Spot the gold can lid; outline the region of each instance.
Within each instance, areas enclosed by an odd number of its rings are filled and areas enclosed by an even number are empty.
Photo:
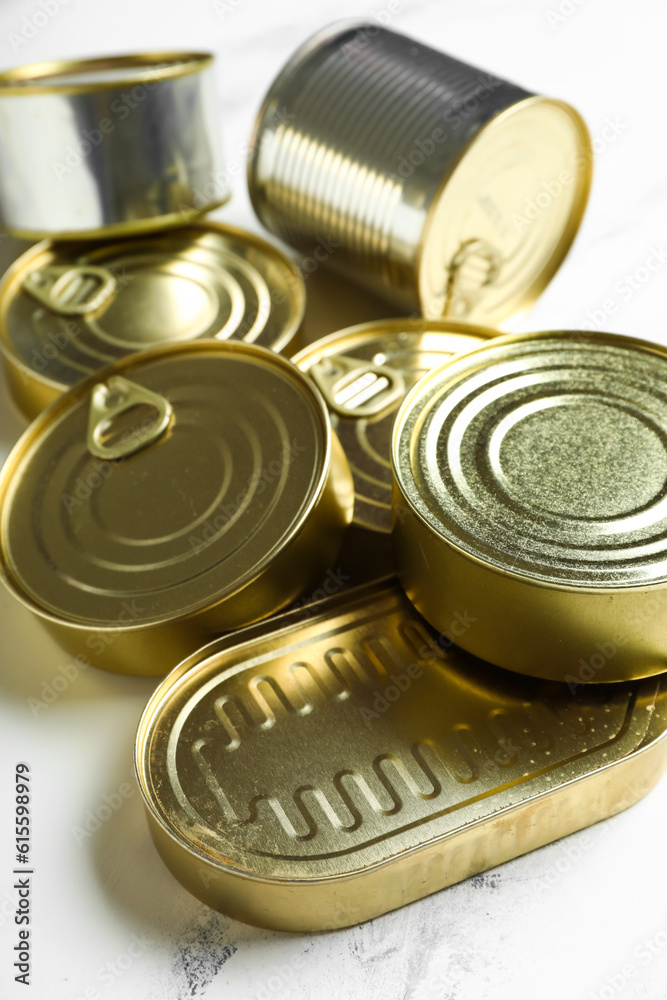
[[[502,337],[428,374],[408,395],[395,423],[392,460],[397,484],[410,509],[430,528],[436,538],[502,574],[570,589],[619,589],[667,584],[667,348],[621,335],[564,331]]]
[[[667,749],[667,687],[665,678],[571,691],[563,684],[533,681],[493,667],[469,655],[424,622],[394,583],[350,592],[312,607],[305,621],[288,614],[209,644],[176,668],[153,693],[140,722],[135,747],[137,773],[155,843],[166,864],[191,893],[238,919],[283,930],[308,931],[345,926],[372,918],[601,819],[638,800],[661,774]]]
[[[345,452],[353,475],[355,491],[354,523],[368,530],[387,533],[391,530],[392,512],[391,438],[395,416],[407,392],[427,372],[440,365],[452,355],[471,350],[498,331],[462,323],[407,318],[376,321],[348,328],[330,335],[306,347],[293,358],[294,362],[314,380],[324,397],[330,412],[332,423]]]
[[[25,253],[9,270],[0,289],[0,344],[9,363],[28,381],[49,385],[60,393],[94,372],[137,351],[161,344],[210,338],[250,342],[279,351],[289,344],[301,324],[305,307],[305,289],[298,268],[274,246],[252,234],[220,224],[202,223],[176,229],[104,242],[43,242]]]
[[[592,176],[593,152],[588,128],[576,110],[563,102],[535,95],[513,105],[491,118],[464,150],[453,171],[445,177],[440,192],[429,211],[421,247],[418,270],[419,298],[423,314],[430,318],[451,317],[496,327],[530,307],[556,273],[577,233],[586,207]]]
[[[337,463],[327,411],[316,389],[289,361],[265,349],[240,343],[204,341],[163,347],[139,353],[75,387],[40,415],[15,446],[0,476],[1,560],[3,575],[16,596],[44,618],[94,629],[119,625],[119,603],[131,602],[133,627],[160,623],[215,608],[222,628],[232,628],[272,613],[302,593],[305,571],[325,572],[336,529],[339,543],[351,513],[349,471]],[[320,534],[309,540],[307,557],[297,548],[307,523]]]

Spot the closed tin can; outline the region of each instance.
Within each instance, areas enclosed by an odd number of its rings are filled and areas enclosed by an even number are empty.
[[[0,73],[0,211],[7,231],[31,240],[54,235],[71,238],[122,235],[181,224],[228,201],[229,188],[220,144],[211,54],[189,52],[159,52],[80,60],[53,61],[19,67]]]
[[[127,674],[163,674],[204,641],[280,610],[317,582],[334,559],[352,512],[352,481],[343,452],[331,430],[326,408],[316,389],[289,361],[263,348],[238,342],[203,341],[162,347],[131,356],[73,388],[38,417],[15,446],[0,474],[0,570],[11,592],[39,618],[65,649],[99,667]]]
[[[494,664],[531,675],[574,684],[639,678],[667,671],[667,349],[621,335],[564,331],[502,337],[430,372],[407,396],[396,419],[392,450],[396,503],[393,538],[397,568],[410,600],[439,629],[462,604],[469,609],[476,622],[460,639],[462,647]]]
[[[272,84],[256,119],[248,167],[248,182],[254,209],[267,228],[309,256],[315,254],[409,313],[416,311],[431,319],[450,317],[495,326],[529,306],[551,279],[566,254],[582,218],[591,181],[592,149],[589,134],[579,114],[566,103],[534,94],[377,25],[337,23],[314,36],[299,49]]]
[[[208,338],[242,340],[279,351],[289,344],[299,329],[305,308],[304,282],[296,266],[273,245],[240,229],[207,222],[162,232],[103,242],[44,242],[30,249],[10,268],[0,284],[0,344],[10,389],[20,409],[31,419],[76,382],[138,350],[166,343]]]
[[[354,478],[355,490],[354,525],[369,531],[389,534],[392,522],[391,440],[395,416],[408,390],[428,371],[440,365],[453,355],[473,349],[498,331],[451,321],[430,321],[404,318],[367,323],[340,331],[306,347],[293,358],[294,362],[314,380],[327,403],[334,428],[345,451]]]
[[[301,932],[345,927],[383,914],[620,811],[646,794],[666,768],[667,690],[664,677],[581,689],[573,696],[564,685],[535,681],[495,669],[460,650],[447,634],[430,629],[395,585],[359,589],[313,607],[306,622],[288,615],[211,644],[182,663],[154,692],[140,722],[136,744],[136,767],[153,840],[174,877],[201,900],[235,918],[265,927]],[[456,633],[467,624],[464,604],[451,624]]]

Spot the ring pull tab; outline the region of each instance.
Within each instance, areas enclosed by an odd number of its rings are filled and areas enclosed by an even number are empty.
[[[96,385],[92,392],[89,415],[87,445],[89,452],[96,457],[108,461],[126,458],[151,445],[165,433],[173,418],[173,409],[168,400],[156,393],[119,376],[112,376],[107,382]],[[131,427],[122,433],[119,440],[114,443],[106,443],[103,438],[113,429],[113,420],[136,407],[150,407],[155,413],[150,419],[146,418],[136,426]]]
[[[63,315],[84,315],[97,312],[108,305],[116,290],[116,280],[113,274],[105,268],[92,265],[49,265],[28,274],[23,281],[25,290],[44,305],[53,311]]]
[[[321,359],[310,367],[309,374],[324,396],[329,409],[343,417],[366,418],[380,415],[406,394],[404,380],[400,371],[343,355]]]
[[[495,282],[500,272],[502,259],[498,251],[483,239],[473,238],[461,244],[449,265],[443,315],[461,315],[467,313],[484,290]]]

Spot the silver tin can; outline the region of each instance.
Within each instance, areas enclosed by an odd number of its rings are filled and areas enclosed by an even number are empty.
[[[73,238],[128,234],[181,224],[228,201],[229,192],[219,136],[211,55],[171,52],[40,63],[16,68],[0,74],[0,205],[4,226],[10,233],[32,239],[50,236]]]
[[[249,189],[255,210],[268,229],[304,253],[316,255],[406,312],[420,312],[429,319],[455,318],[495,327],[529,306],[554,275],[576,234],[587,200],[592,168],[590,136],[578,112],[563,102],[539,96],[377,25],[338,23],[314,36],[297,51],[271,86],[256,120],[248,168]],[[331,252],[322,254],[323,240]]]

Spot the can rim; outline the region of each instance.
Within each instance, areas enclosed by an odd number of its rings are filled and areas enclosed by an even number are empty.
[[[5,363],[13,367],[20,376],[28,383],[32,382],[62,394],[74,387],[58,382],[31,368],[16,354],[8,340],[7,313],[18,294],[15,284],[33,259],[54,249],[62,240],[46,239],[29,248],[14,261],[0,279],[0,353]],[[271,349],[271,353],[280,353],[295,337],[303,321],[306,305],[306,289],[301,273],[295,262],[276,245],[263,237],[234,226],[208,220],[196,219],[184,228],[191,228],[224,236],[228,235],[251,244],[257,249],[270,255],[288,270],[294,278],[291,297],[293,308],[290,322]],[[94,241],[99,248],[104,246],[105,240]],[[158,348],[143,348],[143,353]],[[142,234],[147,236],[153,234],[151,230]],[[231,343],[244,343],[232,338]],[[195,339],[182,343],[193,344]],[[200,341],[205,344],[212,338]],[[129,240],[131,234],[125,234]],[[99,369],[97,375],[104,370]],[[122,241],[122,234],[118,239]]]
[[[18,66],[0,73],[0,97],[13,96],[30,96],[42,94],[83,94],[115,89],[184,76],[198,72],[213,64],[215,58],[211,53],[192,51],[151,51],[129,54],[100,56],[91,58],[42,61]],[[108,69],[126,68],[136,70],[122,79],[100,81],[85,83],[56,83],[57,78],[69,74]]]
[[[404,332],[425,334],[432,333],[447,333],[467,335],[489,339],[497,338],[502,334],[498,329],[452,319],[429,320],[419,317],[408,317],[404,319],[393,317],[384,320],[374,320],[343,328],[314,341],[292,356],[291,360],[300,368],[322,353],[327,354],[326,349],[329,345],[334,346],[347,339],[355,339],[361,343],[364,335],[372,336],[383,333],[390,334]],[[307,371],[305,367],[301,369]]]
[[[6,548],[6,518],[11,486],[16,467],[22,460],[26,451],[76,402],[99,382],[136,364],[179,354],[204,352],[212,349],[231,353],[262,354],[265,360],[285,369],[292,375],[297,374],[299,381],[310,395],[313,414],[319,421],[323,437],[322,466],[317,480],[311,487],[307,505],[284,538],[283,547],[287,547],[298,535],[318,505],[332,469],[332,432],[325,402],[316,386],[287,358],[267,348],[241,341],[218,341],[207,339],[196,341],[164,345],[131,354],[80,382],[58,398],[37,416],[15,443],[0,470],[0,579],[22,605],[40,617],[61,626],[86,633],[102,630],[106,633],[125,634],[152,629],[159,625],[188,621],[253,585],[262,577],[271,562],[270,553],[252,567],[231,593],[215,599],[203,598],[186,611],[167,613],[150,620],[128,624],[115,622],[84,622],[49,610],[27,594],[15,578],[7,559]]]
[[[2,223],[6,232],[16,238],[26,240],[49,240],[61,242],[69,242],[79,240],[97,240],[101,242],[105,240],[132,236],[145,235],[158,231],[180,228],[195,223],[203,216],[227,204],[232,197],[231,190],[224,197],[191,209],[101,226],[95,229],[73,230],[32,230],[14,226],[10,223]]]
[[[509,118],[531,105],[544,105],[561,109],[571,120],[579,134],[580,144],[578,148],[585,161],[585,169],[581,175],[576,201],[567,223],[545,266],[531,286],[522,293],[519,304],[501,320],[503,324],[512,321],[530,308],[550,283],[564,261],[580,229],[588,202],[592,183],[594,155],[591,134],[581,114],[570,104],[562,100],[537,94],[533,94],[501,110],[490,118],[459,152],[449,167],[433,197],[425,219],[415,264],[417,290],[422,311],[425,305],[422,299],[421,276],[425,248],[429,242],[434,218],[446,188],[453,174],[474,145],[491,130],[497,130]]]
[[[460,363],[461,355],[453,357],[428,373],[408,392],[397,414],[392,435],[391,457],[393,481],[411,515],[443,545],[488,572],[524,584],[547,590],[584,595],[614,595],[639,591],[648,592],[667,590],[667,582],[627,584],[619,587],[576,585],[538,579],[512,568],[501,568],[470,552],[455,541],[438,532],[419,510],[403,488],[398,461],[399,439],[410,408],[429,383],[439,378],[442,373]],[[465,354],[466,359],[480,357],[499,346],[527,341],[544,340],[573,334],[603,343],[625,344],[659,356],[667,361],[667,347],[657,343],[623,334],[618,334],[601,331],[545,330],[500,336],[475,348]]]

